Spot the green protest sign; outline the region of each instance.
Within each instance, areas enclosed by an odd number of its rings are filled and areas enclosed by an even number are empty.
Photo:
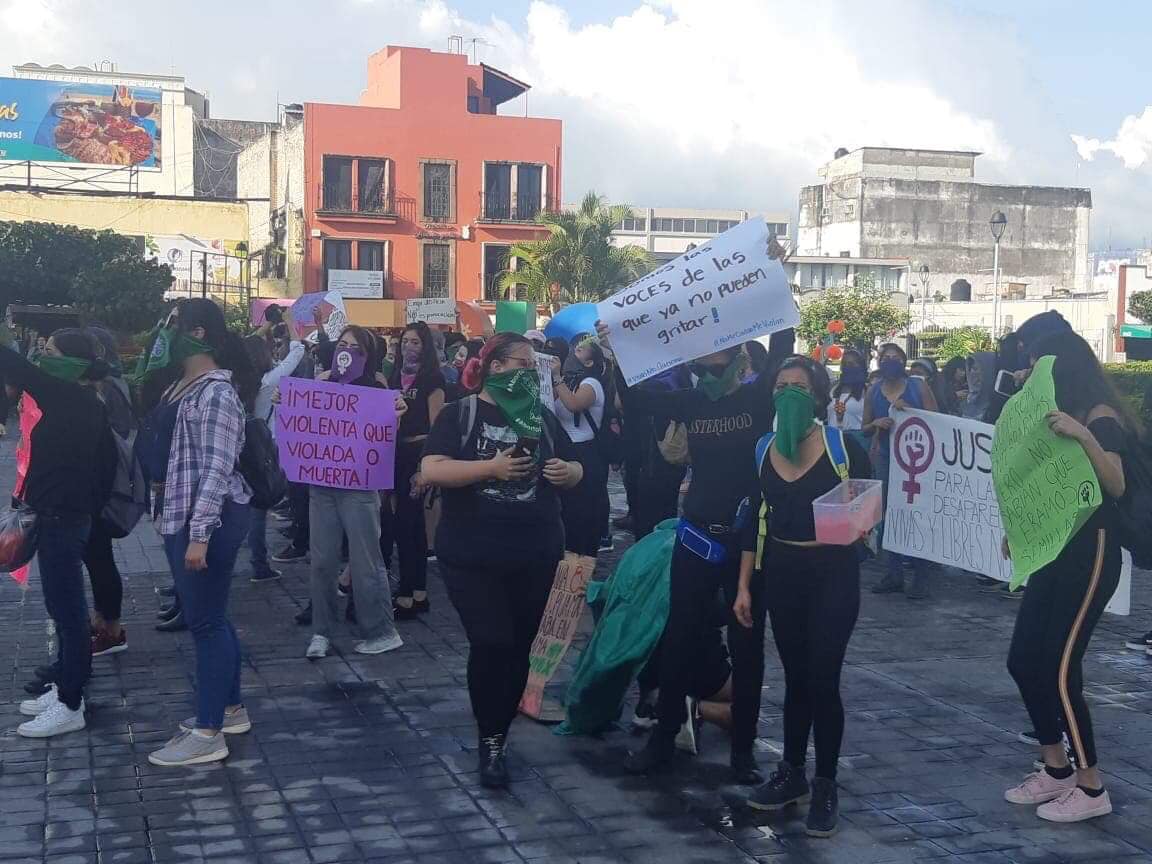
[[[1012,555],[1012,588],[1025,584],[1031,575],[1054,560],[1101,503],[1101,492],[1096,475],[1081,445],[1075,440],[1060,437],[1050,430],[1045,417],[1050,411],[1057,410],[1052,372],[1055,357],[1047,356],[1039,359],[1023,389],[1008,401],[996,425],[991,457],[993,479],[1003,527]]]
[[[495,328],[497,333],[511,332],[522,335],[529,330],[536,329],[536,308],[533,303],[521,301],[497,301],[495,305]]]

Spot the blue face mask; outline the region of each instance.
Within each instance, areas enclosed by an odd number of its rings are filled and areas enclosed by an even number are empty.
[[[852,386],[865,383],[867,378],[867,374],[864,368],[858,366],[844,367],[841,372],[841,381],[847,385]]]
[[[889,380],[894,380],[903,377],[906,373],[904,363],[897,358],[886,358],[879,363],[879,371],[882,378]]]

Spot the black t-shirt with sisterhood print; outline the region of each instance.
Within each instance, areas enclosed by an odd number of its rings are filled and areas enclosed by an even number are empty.
[[[404,389],[401,382],[401,392],[408,405],[408,410],[400,419],[398,435],[401,440],[424,435],[429,432],[430,425],[429,398],[435,390],[445,390],[447,384],[438,369],[427,374],[418,375],[410,388]],[[403,381],[398,375],[394,380]]]
[[[552,457],[575,462],[572,444],[551,413],[546,411],[544,417],[548,430],[536,451],[537,466],[526,479],[517,481],[487,480],[469,487],[442,489],[443,509],[435,540],[436,555],[447,563],[465,567],[556,560],[563,556],[564,536],[558,491],[539,473],[543,461]],[[440,413],[432,427],[424,449],[424,456],[445,456],[455,460],[482,461],[493,460],[500,451],[515,446],[518,437],[498,407],[477,398],[473,430],[461,447],[463,410],[461,404],[450,404]]]

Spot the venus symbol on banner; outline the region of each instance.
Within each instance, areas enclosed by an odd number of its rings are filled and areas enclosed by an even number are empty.
[[[913,418],[901,424],[896,434],[896,439],[893,446],[894,455],[898,465],[907,473],[907,478],[900,487],[907,495],[907,503],[911,504],[922,488],[915,478],[931,465],[935,452],[935,442],[927,423],[919,418]]]

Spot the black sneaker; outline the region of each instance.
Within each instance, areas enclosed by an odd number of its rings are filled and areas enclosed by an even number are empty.
[[[45,682],[51,683],[57,680],[59,673],[58,667],[54,664],[45,664],[35,668],[33,673],[35,677]]]
[[[771,812],[783,809],[791,805],[807,802],[810,797],[810,790],[804,769],[796,767],[782,760],[768,781],[753,791],[747,800],[748,807],[758,810]]]
[[[312,605],[310,601],[306,607],[299,612],[294,617],[295,623],[300,626],[308,626],[312,624]]]
[[[23,688],[26,693],[33,697],[38,697],[49,691],[52,684],[37,677],[26,683]]]
[[[1131,650],[1152,653],[1152,631],[1129,639],[1125,643],[1125,647]]]
[[[752,750],[750,749],[732,753],[730,761],[732,780],[736,785],[757,786],[764,782],[764,778]]]
[[[642,696],[636,707],[631,723],[633,729],[646,731],[654,728],[657,723],[656,690]]]
[[[166,586],[162,587],[156,587],[154,590],[157,595],[163,598],[174,598],[176,594],[175,586]]]
[[[172,617],[166,619],[155,625],[156,630],[162,632],[179,632],[187,629],[187,625],[185,622],[185,617],[182,609],[178,609]]]
[[[479,742],[478,753],[478,764],[481,785],[486,788],[506,788],[510,782],[506,762],[506,736],[502,734],[481,738]]]
[[[602,553],[614,551],[614,539],[612,535],[607,535],[601,539],[599,545],[598,552]]]
[[[624,764],[624,768],[627,773],[635,775],[660,773],[669,770],[673,767],[675,759],[675,740],[661,734],[660,728],[656,728],[649,737],[644,747],[636,753],[630,753]]]
[[[422,600],[417,600],[413,599],[408,607],[398,604],[394,604],[394,620],[413,620],[430,611],[430,601],[426,598]]]
[[[831,837],[836,832],[838,821],[838,793],[835,781],[817,777],[812,780],[811,802],[806,822],[806,832],[808,836],[823,838]]]
[[[291,543],[283,549],[272,556],[271,560],[278,563],[294,563],[307,560],[309,554],[307,550],[300,550]]]
[[[250,577],[250,583],[264,583],[277,581],[283,578],[283,572],[270,567],[262,572],[253,572]]]
[[[1017,739],[1022,743],[1033,746],[1040,746],[1037,734],[1034,729],[1028,729],[1018,733]]]

